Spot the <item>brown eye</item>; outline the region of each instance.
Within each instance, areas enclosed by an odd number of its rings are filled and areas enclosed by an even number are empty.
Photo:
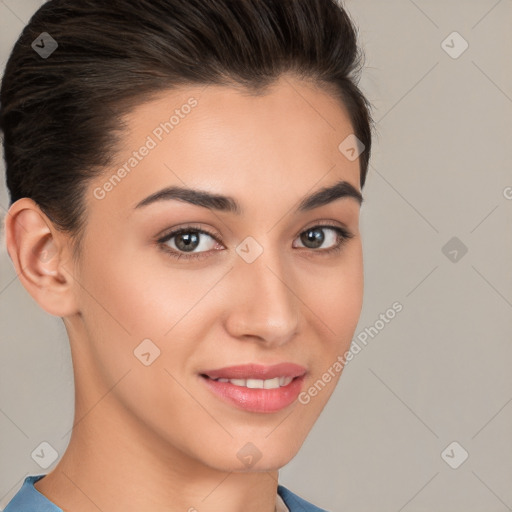
[[[189,259],[205,257],[213,248],[218,241],[216,237],[204,230],[192,227],[185,227],[173,231],[160,238],[157,242],[160,247],[167,252],[170,256],[178,259],[181,258]],[[195,251],[199,248],[202,250]]]
[[[324,244],[328,244],[326,248],[315,252],[327,253],[338,250],[348,239],[354,236],[345,229],[338,226],[319,225],[308,229],[300,234],[300,240],[304,247],[315,250],[320,249]],[[326,231],[330,232],[329,234],[325,234]]]

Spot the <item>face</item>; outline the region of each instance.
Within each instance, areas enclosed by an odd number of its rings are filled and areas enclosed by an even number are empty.
[[[77,282],[74,292],[80,314],[65,322],[71,339],[78,399],[108,390],[119,432],[138,424],[146,440],[159,443],[170,453],[177,451],[205,465],[227,471],[266,470],[283,466],[295,455],[333,391],[341,373],[339,360],[348,349],[361,312],[363,289],[363,264],[359,222],[360,202],[347,191],[359,192],[359,160],[348,160],[337,146],[353,132],[347,114],[337,100],[322,90],[291,77],[283,77],[265,95],[252,96],[237,89],[225,87],[189,87],[164,93],[134,109],[126,119],[126,133],[114,166],[90,183],[86,196],[87,222],[79,265],[72,270]],[[335,186],[330,196],[318,192]],[[243,365],[239,370],[213,371]]]

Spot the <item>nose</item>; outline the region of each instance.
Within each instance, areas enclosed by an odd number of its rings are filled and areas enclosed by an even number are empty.
[[[285,264],[277,258],[271,258],[265,252],[252,263],[248,263],[242,259],[238,260],[230,274],[230,298],[226,322],[226,330],[234,337],[242,339],[254,339],[259,342],[273,347],[283,345],[296,335],[299,328],[299,309],[301,302],[293,290],[293,280],[290,271],[286,271]]]

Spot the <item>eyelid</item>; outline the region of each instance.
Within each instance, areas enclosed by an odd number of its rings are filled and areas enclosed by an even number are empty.
[[[194,231],[199,233],[208,235],[218,242],[223,243],[222,235],[218,234],[214,234],[198,225],[194,224],[187,224],[182,227],[178,226],[179,227],[170,228],[165,230],[160,234],[155,237],[156,242],[161,243],[170,239],[184,232]]]
[[[182,227],[178,226],[173,228],[166,229],[155,237],[156,242],[160,243],[168,240],[174,236],[176,236],[182,232],[192,231],[196,231],[210,236],[219,243],[223,244],[223,237],[219,234],[214,234],[203,228],[197,224],[186,224]],[[316,220],[302,228],[295,235],[294,239],[310,229],[317,227],[337,227],[343,229],[347,234],[351,234],[350,230],[345,224],[338,221],[326,220]]]
[[[343,223],[338,221],[326,220],[316,220],[311,223],[307,225],[298,232],[295,237],[299,236],[304,232],[316,227],[328,227],[339,228],[343,230],[348,233],[350,233],[348,226]]]

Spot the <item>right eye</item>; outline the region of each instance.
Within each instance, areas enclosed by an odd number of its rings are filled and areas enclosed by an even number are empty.
[[[202,229],[192,226],[180,228],[171,232],[160,238],[157,242],[160,247],[171,257],[177,259],[182,258],[189,259],[193,259],[205,257],[208,252],[213,249],[215,243],[208,242],[204,236],[208,237],[215,242],[220,243],[216,236]],[[192,252],[198,248],[203,249],[196,252]]]

